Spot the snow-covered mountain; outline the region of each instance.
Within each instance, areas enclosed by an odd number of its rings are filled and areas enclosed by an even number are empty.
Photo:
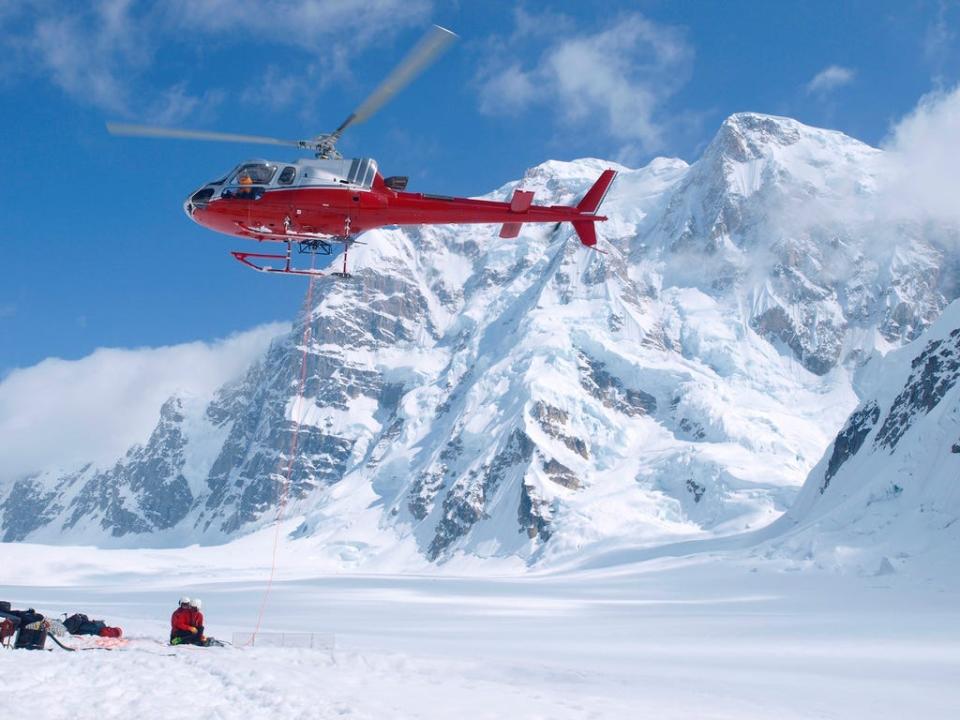
[[[768,530],[783,549],[818,563],[854,563],[867,570],[890,572],[910,556],[940,550],[955,564],[954,552],[960,535],[960,301],[955,301],[923,336],[907,346],[882,357],[871,357],[864,369],[859,389],[862,399],[807,480],[793,507]]]
[[[313,536],[349,563],[400,552],[440,561],[460,552],[486,557],[512,555],[535,561],[623,537],[645,545],[738,532],[771,522],[789,507],[805,477],[858,401],[851,376],[865,359],[915,339],[959,293],[956,229],[934,226],[917,217],[880,223],[869,207],[885,171],[882,153],[838,132],[810,128],[790,119],[740,113],[726,120],[698,163],[659,158],[637,171],[596,160],[545,163],[490,195],[502,199],[521,185],[543,203],[573,203],[607,166],[621,171],[602,209],[611,219],[600,227],[604,255],[579,246],[568,227],[526,226],[517,241],[500,240],[491,226],[390,229],[368,233],[351,258],[356,282],[319,282],[293,328],[240,381],[221,388],[214,398],[173,397],[163,406],[155,433],[110,468],[46,469],[0,490],[2,539],[134,545],[164,545],[222,541],[273,520],[291,447],[295,449],[287,514],[304,519],[296,534]],[[305,356],[304,398],[296,396]]]

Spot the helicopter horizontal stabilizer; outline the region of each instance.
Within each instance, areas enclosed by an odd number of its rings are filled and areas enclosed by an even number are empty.
[[[502,227],[498,237],[507,239],[518,237],[523,223],[505,223]]]
[[[535,193],[531,191],[515,190],[511,200],[510,207],[511,212],[519,213],[527,211],[531,207]]]

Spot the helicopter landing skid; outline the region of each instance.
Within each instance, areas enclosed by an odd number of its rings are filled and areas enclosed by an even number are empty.
[[[238,251],[231,251],[232,256],[246,266],[261,272],[316,277],[326,277],[328,274],[316,270],[295,268],[291,266],[289,254],[288,255],[242,252]],[[266,259],[272,261],[280,260],[284,262],[282,267],[278,267],[258,264],[250,260],[250,258]]]
[[[350,244],[345,242],[343,266],[342,272],[323,272],[311,268],[307,269],[292,267],[292,242],[287,242],[286,254],[258,253],[239,251],[230,251],[234,258],[251,269],[267,273],[314,277],[335,277],[341,279],[352,279],[353,277],[347,270],[347,250]],[[303,242],[299,244],[299,252],[313,254],[330,254],[330,244],[321,241],[312,243],[305,251]],[[250,259],[252,258],[269,261],[274,264],[261,264]],[[283,262],[279,267],[277,261]]]

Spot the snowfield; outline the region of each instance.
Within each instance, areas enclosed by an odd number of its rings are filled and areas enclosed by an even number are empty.
[[[335,633],[335,651],[273,648],[169,648],[163,644],[176,598],[186,592],[203,598],[210,635],[228,639],[234,631],[252,631],[263,596],[270,544],[264,532],[218,548],[140,551],[0,544],[1,597],[50,614],[78,610],[123,626],[132,643],[123,650],[66,653],[52,645],[54,652],[0,651],[0,716],[15,718],[484,718],[952,718],[960,704],[960,610],[948,552],[940,563],[896,561],[894,573],[880,574],[854,552],[836,554],[836,564],[779,557],[766,546],[659,558],[612,567],[518,574],[515,566],[463,565],[403,574],[317,573],[309,568],[309,541],[285,541],[280,551],[280,572],[267,606],[262,630]]]

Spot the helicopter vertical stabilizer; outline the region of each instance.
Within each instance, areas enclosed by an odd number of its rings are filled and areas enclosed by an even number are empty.
[[[599,208],[617,174],[615,170],[609,169],[604,171],[578,204],[576,209],[585,214],[594,214]],[[572,220],[573,227],[583,245],[589,247],[596,246],[597,238],[595,226],[596,219]]]
[[[585,195],[577,206],[577,209],[584,213],[595,213],[602,203],[611,185],[617,174],[616,170],[608,169],[603,172],[595,183]]]

